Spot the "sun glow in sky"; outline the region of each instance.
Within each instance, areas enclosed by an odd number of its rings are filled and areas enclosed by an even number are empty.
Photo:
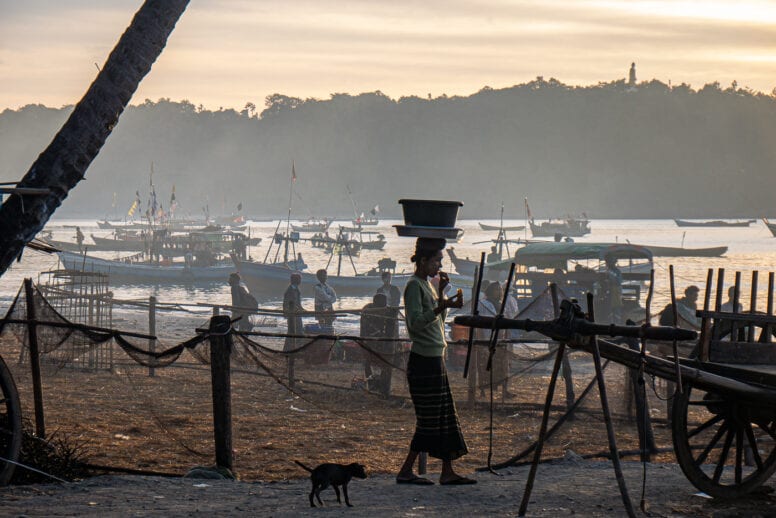
[[[162,97],[187,100],[210,108],[231,107],[240,109],[249,101],[261,106],[265,97],[275,92],[293,96],[325,98],[336,92],[356,93],[379,90],[392,97],[411,95],[468,95],[486,86],[501,88],[528,81],[538,76],[553,77],[567,84],[587,85],[626,77],[630,62],[637,62],[638,81],[651,79],[700,87],[715,80],[727,87],[734,79],[739,86],[770,93],[776,84],[776,1],[480,0],[402,0],[367,2],[360,0],[192,0],[156,64],[133,98],[134,103]],[[138,0],[0,0],[0,110],[37,102],[56,107],[77,102],[96,74],[95,63],[102,64],[142,2]]]

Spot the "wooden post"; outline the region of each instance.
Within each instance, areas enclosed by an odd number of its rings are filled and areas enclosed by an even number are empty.
[[[210,326],[210,350],[215,449],[216,465],[233,471],[231,411],[231,396],[230,359],[232,346],[231,325],[229,315],[211,317]]]
[[[33,388],[36,434],[40,438],[45,438],[45,424],[43,402],[41,377],[39,351],[37,337],[35,304],[33,287],[31,278],[25,278],[24,282],[25,288],[29,343],[31,370]]]
[[[703,316],[701,322],[701,328],[699,342],[699,359],[702,361],[708,361],[709,355],[709,334],[710,322],[707,316]],[[707,272],[707,278],[705,288],[703,309],[706,313],[710,308],[710,300],[713,278],[713,269],[709,268]]]
[[[735,275],[734,294],[732,312],[734,313],[738,313],[738,306],[740,297],[741,283],[741,272],[736,270]],[[732,320],[731,324],[730,341],[738,341],[738,336],[739,332],[737,320]]]
[[[149,334],[156,337],[156,307],[157,299],[153,295],[149,297]],[[155,352],[156,339],[149,340],[149,349],[151,353]],[[149,377],[155,377],[155,367],[149,367]]]
[[[476,393],[477,383],[480,382],[479,377],[479,369],[477,360],[478,356],[478,348],[470,349],[467,350],[467,365],[465,365],[465,370],[464,377],[468,377],[468,383],[467,404],[473,408],[476,401]],[[475,307],[475,301],[478,300],[477,294],[478,284],[476,281],[472,286],[470,302],[472,307],[470,313],[474,315],[477,310]],[[469,328],[470,337],[469,338],[469,344],[476,338],[476,330],[473,328]],[[469,375],[469,363],[473,359],[474,375]],[[475,266],[474,279],[479,279],[479,266]]]
[[[757,306],[758,273],[755,269],[752,273],[751,287],[750,298],[750,307],[749,312],[752,313],[756,312]],[[755,328],[754,323],[750,323],[748,327],[748,342],[754,342]]]
[[[599,391],[599,396],[606,428],[610,454],[616,478],[626,512],[629,517],[635,517],[635,513],[628,493],[625,480],[622,471],[619,455],[616,444],[616,440],[609,408],[603,370],[601,364],[601,358],[598,341],[596,336],[591,336],[590,339],[593,346],[593,357]],[[594,301],[592,293],[588,293],[587,296],[589,320],[595,322]]]

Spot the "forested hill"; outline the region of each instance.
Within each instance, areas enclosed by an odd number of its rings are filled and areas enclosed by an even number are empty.
[[[187,102],[151,101],[128,108],[97,159],[57,214],[64,216],[102,216],[110,212],[112,193],[117,192],[119,212],[125,212],[139,190],[144,201],[148,196],[150,163],[154,162],[154,181],[160,202],[167,206],[173,184],[179,205],[196,216],[207,203],[213,215],[232,211],[240,201],[248,215],[281,215],[287,210],[292,159],[297,173],[295,216],[346,216],[353,213],[345,188],[349,185],[361,210],[379,204],[387,216],[398,216],[397,198],[408,197],[459,199],[465,202],[463,217],[497,217],[502,200],[508,217],[523,217],[523,197],[528,197],[536,218],[585,212],[593,218],[730,217],[775,216],[776,97],[711,83],[698,90],[654,81],[630,88],[622,81],[587,87],[572,87],[541,79],[501,90],[486,88],[468,97],[408,98],[394,100],[378,92],[358,95],[335,94],[326,100],[292,98],[277,94],[267,98],[263,111],[249,103],[244,110],[207,110]],[[54,109],[33,105],[0,113],[0,181],[19,180],[67,117],[71,108]]]

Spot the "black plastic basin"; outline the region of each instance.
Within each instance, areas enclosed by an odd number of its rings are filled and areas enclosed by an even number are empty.
[[[457,216],[459,208],[464,205],[461,201],[426,200],[400,199],[399,202],[402,206],[403,210],[405,225],[412,226],[444,227],[449,228],[455,226]]]

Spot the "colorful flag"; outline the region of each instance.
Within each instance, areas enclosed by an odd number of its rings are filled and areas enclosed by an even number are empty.
[[[139,191],[136,191],[136,197],[135,199],[131,205],[129,210],[128,211],[128,216],[132,218],[134,214],[139,207],[141,203],[140,198]]]

